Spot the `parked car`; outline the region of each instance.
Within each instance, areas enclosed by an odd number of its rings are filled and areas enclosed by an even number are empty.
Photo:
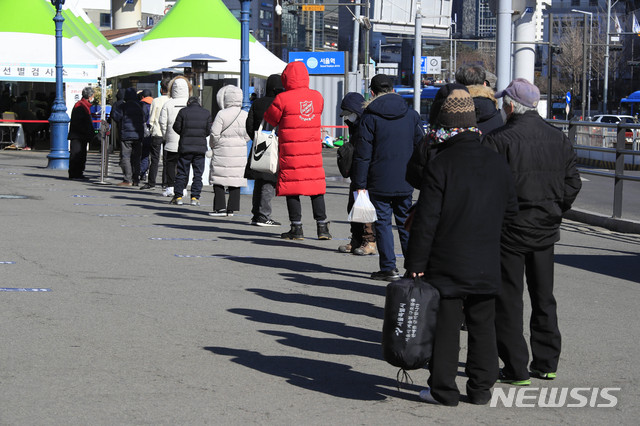
[[[627,115],[622,115],[602,114],[600,115],[595,115],[591,121],[599,123],[607,123],[616,124],[620,123],[625,124],[638,124],[638,121],[635,117]],[[633,144],[634,140],[638,137],[638,130],[634,129],[626,129],[625,134],[626,144]]]

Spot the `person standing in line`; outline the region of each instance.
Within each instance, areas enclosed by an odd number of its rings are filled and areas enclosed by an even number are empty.
[[[496,93],[496,97],[503,97],[503,108],[508,118],[506,124],[485,136],[483,143],[505,157],[514,175],[519,206],[519,212],[514,221],[506,226],[502,233],[501,246],[502,291],[497,299],[495,321],[499,356],[504,363],[499,382],[515,385],[530,385],[530,376],[551,380],[556,377],[561,348],[561,338],[557,317],[557,304],[553,294],[554,282],[554,246],[561,236],[559,230],[563,213],[570,209],[581,188],[581,181],[576,166],[576,154],[569,140],[562,131],[547,123],[537,112],[540,93],[538,88],[525,79],[517,78],[503,91]],[[530,337],[532,361],[528,367],[529,351],[523,333],[523,296],[525,275],[531,302]]]
[[[272,209],[271,204],[272,200],[275,195],[275,186],[277,179],[275,174],[264,172],[258,172],[250,169],[252,157],[250,154],[245,172],[245,178],[250,179],[254,179],[254,186],[252,200],[252,215],[251,224],[259,226],[279,226],[282,224],[276,221],[271,218]],[[263,120],[264,114],[273,101],[276,95],[284,91],[281,80],[280,74],[272,74],[267,78],[265,96],[254,100],[248,113],[246,124],[246,130],[250,137],[252,137],[255,144],[255,132],[257,132]],[[270,130],[268,126],[263,130]]]
[[[359,192],[369,191],[370,199],[376,210],[377,220],[374,225],[376,235],[380,270],[371,274],[371,279],[378,280],[394,281],[402,278],[397,268],[391,220],[395,217],[403,255],[406,253],[409,232],[404,227],[412,201],[413,188],[406,180],[407,165],[412,155],[415,146],[420,143],[424,135],[419,114],[414,109],[409,109],[405,101],[393,91],[393,83],[389,75],[379,74],[372,78],[370,87],[374,97],[366,107],[360,120],[360,136],[356,143],[352,179]]]
[[[469,401],[474,404],[486,404],[491,398],[491,389],[498,377],[498,360],[494,320],[496,295],[500,290],[500,240],[503,223],[513,218],[517,212],[517,202],[513,180],[508,166],[501,156],[481,145],[473,100],[464,86],[457,84],[446,84],[438,93],[448,93],[437,115],[436,137],[433,142],[437,150],[426,165],[409,239],[405,268],[410,276],[420,276],[440,291],[440,301],[433,344],[433,352],[429,365],[429,388],[420,393],[420,398],[430,403],[457,406],[461,395],[456,384],[460,341],[460,326],[465,318],[468,329],[468,347],[466,365],[467,384],[466,388]]]
[[[163,165],[166,176],[166,188],[162,195],[169,197],[173,197],[178,158],[179,156],[178,152],[179,136],[173,129],[173,125],[179,111],[186,106],[187,100],[192,94],[192,85],[186,77],[180,75],[173,78],[168,85],[169,100],[162,107],[158,121],[160,126],[161,132],[165,141],[164,152]],[[179,195],[186,196],[186,194],[177,194]]]
[[[291,224],[290,231],[281,234],[281,239],[300,240],[304,239],[302,223],[302,209],[300,195],[310,196],[313,214],[315,220],[318,240],[330,240],[329,225],[327,218],[324,197],[326,190],[325,172],[323,167],[321,129],[321,116],[324,105],[323,97],[318,91],[309,89],[309,76],[306,66],[301,62],[291,62],[286,67],[281,77],[285,92],[278,94],[264,116],[265,121],[274,126],[278,126],[279,149],[279,167],[276,191],[277,195],[286,197],[289,219]]]
[[[338,246],[338,251],[342,253],[352,253],[356,255],[372,255],[377,253],[373,223],[364,223],[350,222],[351,238],[349,244]],[[341,115],[344,119],[349,129],[349,143],[355,145],[359,136],[359,130],[360,118],[364,110],[365,99],[360,93],[354,92],[348,92],[341,102]],[[358,189],[351,179],[347,207],[347,212],[350,212],[355,201],[354,192]],[[349,171],[353,171],[353,158]]]
[[[175,185],[175,194],[170,204],[183,205],[182,196],[187,185],[190,168],[193,168],[193,178],[191,186],[191,198],[190,205],[195,206],[200,206],[200,198],[202,187],[202,177],[204,169],[205,155],[207,151],[207,140],[212,124],[212,120],[210,112],[199,105],[198,97],[190,97],[187,102],[187,106],[179,111],[172,129],[180,136],[178,151],[179,155]]]
[[[70,141],[70,153],[68,174],[70,179],[87,179],[83,174],[86,166],[87,150],[87,145],[95,135],[90,109],[94,96],[94,90],[90,87],[85,87],[82,91],[81,99],[75,105],[71,114],[69,132],[68,137]]]
[[[147,183],[146,183],[139,189],[143,190],[152,189],[156,186],[156,181],[161,149],[164,141],[159,121],[160,113],[165,103],[169,100],[168,94],[168,88],[169,80],[165,78],[160,83],[161,96],[157,97],[151,102],[149,124],[151,127],[151,141],[150,160]]]
[[[141,155],[140,173],[139,177],[140,181],[145,180],[145,175],[147,175],[150,163],[149,155],[150,155],[152,140],[149,121],[146,121],[144,127],[145,131],[145,135],[142,142]],[[150,120],[150,108],[153,100],[151,91],[149,89],[145,89],[139,92],[140,102],[144,110],[147,119]]]
[[[125,102],[113,111],[112,117],[118,124],[121,136],[121,141],[120,164],[124,177],[124,181],[117,184],[119,186],[137,186],[139,183],[139,178],[141,146],[144,135],[144,125],[148,118],[145,114],[144,110],[138,98],[135,88],[126,88],[124,98]]]
[[[231,216],[240,209],[240,187],[247,186],[247,181],[244,177],[247,160],[247,144],[250,138],[246,130],[247,111],[242,110],[242,102],[243,94],[241,89],[232,85],[228,85],[221,88],[216,97],[217,103],[221,109],[217,114],[211,128],[211,134],[210,145],[212,149],[212,154],[210,170],[210,182],[213,186],[214,194],[213,211],[208,214],[216,217]],[[225,186],[229,192],[228,203],[225,199]]]
[[[504,125],[505,121],[498,107],[498,103],[494,95],[495,93],[493,89],[487,85],[487,74],[485,69],[478,65],[464,65],[456,71],[455,76],[456,82],[466,86],[473,99],[475,107],[477,122],[477,126],[481,131],[483,136],[495,129]]]

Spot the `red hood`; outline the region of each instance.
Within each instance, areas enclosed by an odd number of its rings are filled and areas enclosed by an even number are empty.
[[[283,72],[281,77],[283,85],[285,90],[289,90],[301,88],[309,88],[309,75],[306,67],[303,62],[297,61],[288,64]]]
[[[150,105],[152,103],[153,99],[152,97],[145,97],[141,99],[141,102],[144,102]]]

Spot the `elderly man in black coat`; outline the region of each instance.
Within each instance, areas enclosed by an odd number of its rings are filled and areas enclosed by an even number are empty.
[[[415,215],[411,226],[405,267],[411,276],[423,275],[426,280],[439,290],[441,297],[437,320],[433,352],[430,364],[429,388],[421,392],[420,397],[428,402],[452,406],[458,405],[460,394],[456,384],[458,361],[460,326],[465,319],[468,331],[468,347],[466,367],[468,401],[475,404],[486,404],[491,398],[490,390],[498,377],[498,359],[494,321],[494,300],[500,289],[500,240],[503,224],[517,213],[517,204],[513,179],[505,160],[489,149],[481,146],[472,99],[464,86],[455,84],[443,87],[440,91],[449,91],[437,119],[439,127],[436,133],[436,152],[426,166]]]

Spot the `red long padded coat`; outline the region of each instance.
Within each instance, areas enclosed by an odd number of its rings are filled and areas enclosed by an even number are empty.
[[[292,62],[287,65],[281,77],[285,92],[278,94],[264,115],[264,119],[270,124],[278,127],[279,149],[279,168],[276,192],[278,196],[297,195],[317,195],[326,193],[326,183],[322,160],[321,117],[324,102],[321,94],[317,91],[309,89],[309,76],[306,66],[301,62]]]

